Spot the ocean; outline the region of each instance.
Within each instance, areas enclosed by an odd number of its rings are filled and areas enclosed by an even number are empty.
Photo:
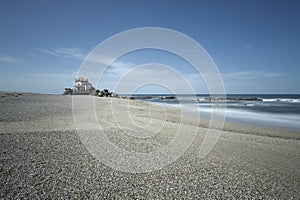
[[[279,94],[227,94],[225,98],[216,96],[210,97],[210,95],[199,94],[195,95],[173,95],[165,94],[167,95],[157,94],[136,94],[130,96],[135,99],[146,101],[167,106],[180,108],[189,110],[191,113],[200,111],[200,117],[210,118],[212,111],[212,107],[216,110],[225,106],[225,121],[243,124],[256,125],[268,127],[272,127],[296,130],[300,130],[300,95],[289,94],[285,95]]]

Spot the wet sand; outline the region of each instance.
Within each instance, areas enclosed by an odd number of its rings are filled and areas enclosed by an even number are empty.
[[[100,199],[107,198],[134,199],[188,198],[193,199],[197,198],[242,199],[250,198],[277,199],[300,199],[300,133],[296,131],[276,129],[225,123],[223,131],[215,147],[204,159],[200,159],[198,154],[207,130],[208,121],[204,119],[199,121],[191,117],[185,117],[184,125],[197,128],[196,135],[191,145],[183,155],[173,163],[159,170],[147,173],[131,173],[119,171],[105,165],[92,156],[83,144],[75,128],[72,107],[72,96],[31,94],[27,93],[0,93],[0,99],[1,177],[1,198],[96,198]],[[180,111],[175,109],[159,107],[143,102],[122,99],[96,98],[95,108],[98,121],[109,139],[120,147],[135,152],[150,152],[167,144],[174,136],[174,130],[182,124]],[[125,134],[133,130],[117,123],[116,114],[119,121],[128,119],[126,112],[130,114],[130,119],[140,127],[144,127],[151,122],[158,125],[163,121],[165,125],[161,132],[150,138],[135,138]],[[89,95],[81,98],[94,98]],[[116,111],[112,115],[112,108]]]

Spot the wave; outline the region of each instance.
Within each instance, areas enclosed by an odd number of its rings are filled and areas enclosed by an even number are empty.
[[[281,102],[296,103],[300,103],[300,99],[288,98],[270,98],[265,99],[261,99],[265,102]]]
[[[164,102],[154,102],[152,103],[163,105],[170,107],[188,110],[192,113],[200,113],[200,117],[209,118],[211,117],[213,112],[217,113],[221,113],[225,112],[225,117],[226,121],[230,121],[234,122],[250,124],[255,125],[261,125],[270,127],[287,128],[291,129],[300,130],[300,123],[299,125],[300,117],[299,106],[294,106],[290,108],[286,106],[279,106],[278,111],[276,107],[272,107],[266,110],[265,105],[261,105],[262,103],[257,102],[253,103],[249,102],[245,104],[231,104],[229,108],[228,104],[225,108],[218,107],[218,105],[209,103],[205,104],[171,104]],[[256,105],[259,103],[260,105]],[[289,111],[290,113],[286,112]]]
[[[251,101],[252,103],[257,102],[266,102],[264,103],[273,102],[295,103],[300,103],[300,95],[254,95],[256,94],[250,95],[231,95],[219,96],[201,95],[197,94],[191,95],[176,95],[172,94],[166,95],[154,94],[152,95],[131,95],[130,97],[134,99],[153,101],[163,101],[165,102],[170,101],[189,102],[193,103],[194,102],[223,102],[221,101],[228,102],[247,102]]]

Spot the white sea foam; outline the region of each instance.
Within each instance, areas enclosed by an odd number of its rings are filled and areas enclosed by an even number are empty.
[[[269,98],[271,99],[267,98],[262,100],[265,102],[285,102],[296,103],[300,103],[300,99],[286,98]]]
[[[282,113],[278,114],[262,112],[255,112],[239,109],[233,109],[227,108],[226,111],[226,120],[236,122],[240,122],[250,124],[255,124],[273,127],[289,128],[294,129],[300,130],[300,115],[298,114],[286,114]],[[199,107],[200,112],[200,116],[209,116],[212,112],[212,108],[203,108]]]
[[[257,112],[253,110],[247,110],[240,108],[226,108],[225,113],[226,121],[229,121],[249,124],[256,125],[261,125],[270,127],[287,128],[291,129],[300,130],[300,114],[275,113],[261,112]],[[190,111],[191,114],[195,113],[200,112],[200,117],[210,118],[213,111],[221,111],[220,108],[211,106],[198,106],[198,104],[174,104],[158,103],[158,104],[167,106],[172,107],[185,109]],[[250,103],[244,106],[255,106],[255,104]]]

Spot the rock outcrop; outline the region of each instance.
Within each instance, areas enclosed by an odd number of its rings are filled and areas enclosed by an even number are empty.
[[[95,95],[101,97],[117,97],[118,99],[119,95],[117,93],[113,92],[109,92],[109,91],[108,89],[104,89],[102,90],[97,90],[95,91]]]

